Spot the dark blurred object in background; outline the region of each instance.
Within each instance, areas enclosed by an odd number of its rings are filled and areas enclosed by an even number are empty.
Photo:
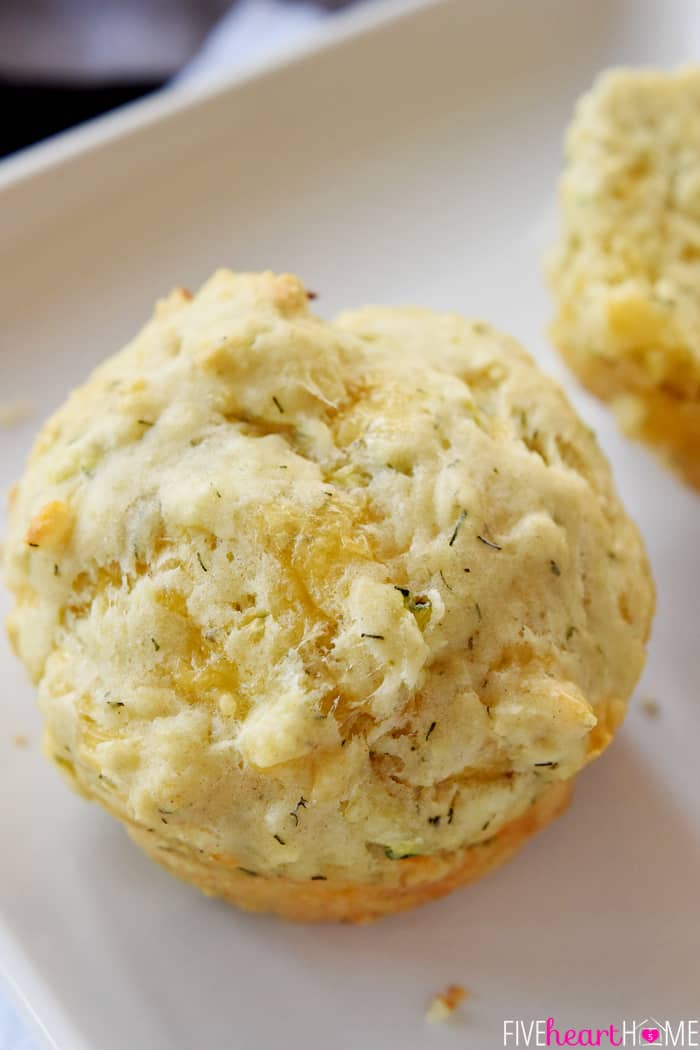
[[[229,5],[231,0],[25,0],[2,0],[0,7],[0,108],[4,116],[0,129],[0,155],[4,155],[145,94],[160,86],[195,53],[213,24]]]
[[[159,80],[135,83],[92,87],[69,87],[57,84],[30,85],[0,81],[0,109],[4,115],[0,128],[0,157],[32,144],[63,130],[142,96],[161,86],[163,82]]]
[[[137,98],[160,87],[190,60],[220,17],[232,6],[253,14],[257,4],[269,16],[278,8],[296,3],[337,10],[352,0],[238,0],[237,4],[229,0],[0,0],[0,137],[0,157],[71,126]]]

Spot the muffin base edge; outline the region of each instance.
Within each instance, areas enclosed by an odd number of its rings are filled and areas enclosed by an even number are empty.
[[[567,809],[572,792],[573,780],[555,782],[543,792],[524,814],[507,824],[490,840],[449,853],[396,860],[396,878],[390,882],[357,883],[328,880],[297,880],[251,874],[237,866],[234,859],[220,856],[206,858],[196,851],[172,842],[135,823],[123,821],[130,836],[149,856],[177,877],[196,886],[207,895],[220,897],[246,911],[273,913],[288,920],[304,922],[333,921],[366,924],[393,913],[404,911],[444,896],[461,886],[473,882],[510,859],[527,840]]]

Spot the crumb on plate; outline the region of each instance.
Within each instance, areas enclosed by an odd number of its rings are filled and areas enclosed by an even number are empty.
[[[23,733],[19,733],[14,736],[14,745],[18,748],[22,749],[26,749],[29,745],[29,740],[27,736]]]
[[[641,701],[641,708],[645,715],[651,718],[657,718],[660,713],[660,706],[657,700],[651,697],[647,697]]]
[[[457,1008],[468,996],[468,992],[462,985],[451,984],[444,991],[436,994],[433,998],[425,1014],[425,1018],[428,1023],[443,1023],[449,1020]]]

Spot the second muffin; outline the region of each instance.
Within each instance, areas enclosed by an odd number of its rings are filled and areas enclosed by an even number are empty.
[[[580,101],[566,139],[566,164],[560,185],[561,237],[550,259],[549,272],[557,307],[551,336],[573,369],[595,394],[612,403],[622,429],[656,448],[667,462],[691,484],[700,489],[700,69],[688,68],[672,74],[651,70],[617,70],[604,74]]]

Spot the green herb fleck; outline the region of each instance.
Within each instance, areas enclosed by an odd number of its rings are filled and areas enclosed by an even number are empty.
[[[558,577],[561,575],[561,571],[556,561],[552,559],[550,562],[550,567],[552,574]]]
[[[204,572],[208,572],[208,568],[204,565],[200,552],[198,550],[197,555],[197,557],[199,564],[201,568]]]
[[[574,633],[576,632],[576,628],[572,625],[567,628],[566,635],[566,640],[568,641],[572,638]]]
[[[284,840],[277,834],[272,835],[274,838],[280,845],[285,846],[286,844]]]
[[[482,617],[481,609],[480,608],[479,603],[475,603],[475,608],[479,621],[481,621]]]
[[[474,637],[475,636],[471,635],[468,640],[467,645],[468,650],[471,651],[473,650]]]
[[[296,805],[294,811],[291,811],[289,815],[295,820],[295,826],[298,826],[299,822],[298,814],[297,812],[299,808],[307,808],[307,801],[302,794]]]
[[[298,810],[305,810],[306,806],[306,800],[302,795],[290,814],[290,817],[294,817],[294,826],[297,827],[299,823],[299,817]],[[343,745],[345,742],[343,739]]]
[[[280,414],[284,414],[284,409],[281,404],[277,397],[273,394],[272,399]]]
[[[59,576],[60,572],[58,564],[55,563],[53,567],[53,572],[54,576]]]
[[[326,877],[322,875],[315,875],[311,877],[311,881],[327,881],[327,877]]]
[[[555,761],[547,761],[543,762],[534,763],[535,767],[549,767],[555,769],[558,767],[559,763]]]
[[[447,582],[443,572],[440,568],[439,573],[440,577],[444,585],[448,590],[452,592],[453,590]]]
[[[39,544],[32,542],[28,542],[28,546],[32,548],[38,548],[39,546]]]
[[[392,848],[388,846],[384,846],[384,852],[387,858],[391,860],[396,860],[407,859],[411,857],[415,857],[417,854],[409,852],[404,852],[396,851]]]
[[[450,824],[452,823],[454,815],[454,806],[451,805],[448,811],[447,819],[447,823]]]
[[[160,651],[161,646],[160,645],[154,637],[151,637],[151,641],[153,645],[156,652]]]
[[[418,596],[410,601],[408,607],[414,616],[418,626],[421,631],[426,628],[431,618],[432,612],[432,604],[429,598],[425,596]]]
[[[460,514],[458,518],[448,544],[451,548],[453,546],[457,538],[460,529],[464,521],[467,516],[467,511],[463,509]]]
[[[143,419],[138,419],[137,422],[139,424],[148,427],[154,426],[154,422],[149,420]]]
[[[481,830],[483,831],[487,829],[491,823],[492,819],[493,818],[489,818],[482,826]]]
[[[434,826],[439,826],[441,819],[440,815],[436,815],[428,818],[428,823]]]
[[[502,547],[481,534],[477,534],[477,539],[485,545],[490,548],[497,551],[501,551]]]
[[[385,640],[385,636],[378,634],[374,634],[365,632],[361,632],[361,638],[365,638],[377,640]]]
[[[405,608],[409,610],[414,616],[420,630],[424,630],[431,618],[432,612],[432,604],[429,598],[423,595],[412,597],[409,589],[395,585],[395,587],[403,596]]]
[[[437,724],[436,721],[433,721],[430,726],[426,734],[426,741],[429,739],[435,729]]]
[[[121,701],[117,700],[106,700],[106,704],[111,707],[116,708],[121,708],[125,707],[125,703]]]
[[[221,499],[222,497],[221,492],[217,489],[215,489],[215,494],[217,498]]]
[[[249,876],[254,877],[258,877],[259,873],[255,871],[242,866],[237,866],[237,870]]]
[[[59,765],[74,774],[74,770],[73,763],[62,755],[54,753],[53,757],[54,761]]]

